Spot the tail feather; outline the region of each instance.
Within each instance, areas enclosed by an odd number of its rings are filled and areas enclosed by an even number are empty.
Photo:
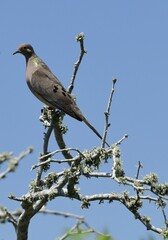
[[[102,140],[102,137],[99,133],[90,123],[86,118],[84,118],[82,119],[89,128]],[[105,141],[106,145],[109,147],[111,146]]]

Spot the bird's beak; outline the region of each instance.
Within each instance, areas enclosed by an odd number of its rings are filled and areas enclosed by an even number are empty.
[[[13,55],[20,53],[20,51],[18,50],[14,52]]]

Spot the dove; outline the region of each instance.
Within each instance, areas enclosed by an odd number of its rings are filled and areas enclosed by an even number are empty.
[[[33,48],[30,44],[24,43],[19,45],[18,50],[13,53],[13,55],[20,53],[25,57],[26,61],[26,78],[27,84],[32,93],[42,102],[48,106],[52,108],[61,110],[61,111],[79,121],[83,121],[102,141],[102,137],[99,133],[85,117],[82,113],[70,94],[67,91],[62,84],[58,79],[51,71],[47,65],[37,56]],[[108,146],[110,144],[106,143]]]

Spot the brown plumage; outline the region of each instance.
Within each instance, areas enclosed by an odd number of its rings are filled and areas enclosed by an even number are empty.
[[[87,126],[101,139],[102,139],[101,135],[98,132],[89,122],[84,116],[71,96],[66,90],[61,83],[57,78],[51,71],[47,65],[36,55],[34,50],[32,46],[29,44],[21,44],[18,49],[14,54],[20,53],[25,56],[26,62],[26,80],[29,87],[33,94],[41,101],[47,105],[53,108],[56,108],[60,110],[74,118],[80,121],[84,121]],[[106,144],[109,146],[107,143]]]

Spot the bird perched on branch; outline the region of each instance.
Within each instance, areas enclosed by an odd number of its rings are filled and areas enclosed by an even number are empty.
[[[98,132],[89,122],[82,113],[70,94],[68,93],[61,83],[57,78],[51,71],[47,65],[37,56],[33,48],[30,44],[21,44],[16,52],[12,53],[14,54],[20,53],[25,56],[26,62],[26,79],[28,86],[33,94],[41,101],[51,108],[58,109],[69,115],[77,120],[85,122],[86,125],[101,139],[102,139],[102,137]],[[108,146],[110,145],[106,143]]]

